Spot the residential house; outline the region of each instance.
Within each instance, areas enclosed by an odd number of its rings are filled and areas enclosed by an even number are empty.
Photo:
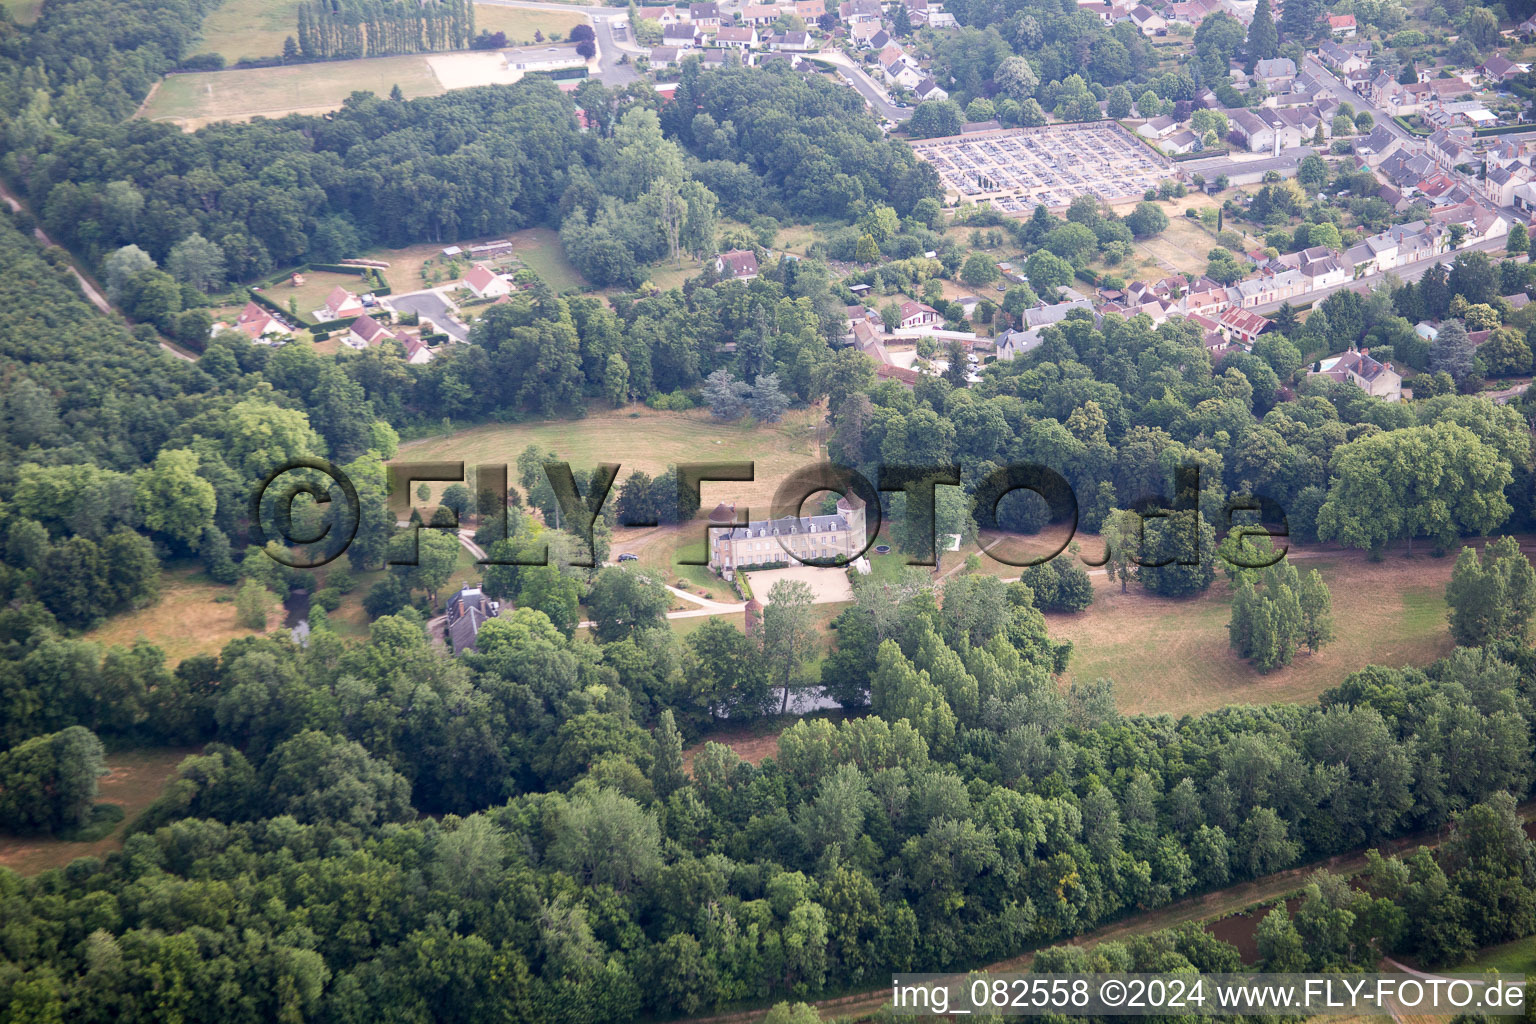
[[[364,349],[381,344],[383,341],[395,337],[390,331],[370,316],[364,314],[353,321],[346,336],[342,339],[343,343],[355,349]]]
[[[959,26],[955,15],[930,5],[927,25],[934,28],[955,28]]]
[[[1343,15],[1329,15],[1328,22],[1330,33],[1337,38],[1350,38],[1355,36],[1357,32],[1356,18],[1352,13]]]
[[[1369,394],[1393,403],[1402,399],[1402,376],[1392,368],[1392,363],[1382,363],[1369,356],[1369,349],[1361,350],[1352,347],[1348,352],[1322,360],[1311,373],[1358,386]]]
[[[888,82],[909,88],[915,87],[925,77],[912,59],[897,46],[888,46],[880,53],[879,64]]]
[[[715,262],[716,269],[724,279],[747,281],[755,279],[759,273],[758,258],[753,250],[732,250],[718,255]]]
[[[1165,6],[1164,13],[1170,24],[1182,24],[1198,27],[1205,17],[1219,8],[1219,4],[1214,0],[1178,0]]]
[[[717,32],[715,38],[715,45],[722,48],[732,48],[745,52],[749,51],[758,45],[759,39],[755,26],[729,26],[721,27]]]
[[[849,26],[880,21],[883,13],[879,0],[843,0],[838,6],[839,19],[845,24]]]
[[[679,63],[681,55],[679,48],[675,46],[657,46],[650,49],[649,60],[652,67],[662,69],[673,67]]]
[[[1448,233],[1453,225],[1460,225],[1464,232],[1460,246],[1475,245],[1508,234],[1510,225],[1503,215],[1470,201],[1458,205],[1433,211],[1430,215],[1430,223],[1441,225]]]
[[[930,12],[928,0],[901,0],[907,11],[909,22],[915,27],[920,27],[927,24]],[[934,9],[939,9],[942,5],[936,4]]]
[[[873,49],[873,38],[885,32],[879,22],[867,21],[851,24],[848,30],[849,38],[854,44],[863,49]]]
[[[232,328],[244,334],[254,342],[265,343],[266,339],[288,335],[292,331],[271,312],[254,301],[248,301],[236,318]],[[216,331],[229,325],[216,324],[213,329]]]
[[[1168,26],[1168,20],[1144,4],[1139,4],[1129,12],[1129,19],[1143,35],[1150,37],[1165,34]]]
[[[1477,69],[1485,81],[1494,86],[1502,86],[1524,73],[1524,69],[1501,55],[1495,54],[1486,59]]]
[[[1150,120],[1137,128],[1135,133],[1150,140],[1159,140],[1176,133],[1179,129],[1180,122],[1173,116],[1165,115]]]
[[[756,26],[765,26],[770,25],[780,17],[781,11],[777,6],[762,4],[747,4],[741,12],[742,19],[746,24]]]
[[[1368,45],[1363,49],[1352,46],[1342,46],[1330,39],[1323,41],[1319,48],[1319,56],[1322,62],[1327,65],[1339,75],[1348,75],[1366,70],[1369,66],[1369,49]]]
[[[1355,154],[1363,158],[1368,166],[1372,166],[1384,159],[1402,144],[1402,138],[1382,124],[1378,123],[1367,137],[1354,143]]]
[[[807,31],[792,31],[773,35],[769,39],[769,46],[776,51],[801,52],[809,52],[814,49],[815,45]]]
[[[689,22],[663,26],[662,42],[664,46],[674,48],[678,51],[687,51],[695,49],[699,44],[701,40],[697,27]]]
[[[1172,135],[1158,142],[1158,148],[1164,153],[1171,156],[1186,154],[1203,150],[1204,146],[1202,141],[1193,131],[1185,130]]]
[[[497,298],[509,294],[513,289],[511,282],[504,276],[496,273],[483,264],[477,264],[464,276],[464,284],[479,298]]]
[[[1024,310],[1021,315],[1021,321],[1025,329],[1041,328],[1058,323],[1074,310],[1084,310],[1091,314],[1094,312],[1092,303],[1087,298],[1079,298],[1047,305],[1042,303]]]
[[[327,321],[344,319],[361,315],[365,310],[360,298],[339,284],[328,294],[325,305],[318,311],[321,315],[320,319]]]
[[[1314,106],[1285,108],[1268,108],[1228,110],[1229,128],[1229,139],[1240,142],[1249,152],[1262,152],[1299,146],[1313,138],[1318,127],[1322,127],[1325,139],[1331,135],[1331,125]]]
[[[406,362],[411,365],[423,365],[431,361],[435,354],[428,346],[417,337],[408,335],[400,339],[406,355]]]
[[[826,13],[825,0],[795,0],[793,7],[794,13],[798,16],[808,25],[813,25]]]
[[[1532,180],[1533,175],[1529,167],[1522,165],[1514,165],[1510,167],[1491,167],[1487,172],[1486,178],[1480,182],[1485,196],[1499,206],[1512,206],[1515,189],[1520,185]]]
[[[711,0],[711,2],[691,3],[689,7],[689,20],[695,25],[701,28],[708,29],[720,28],[721,18],[719,4]]]
[[[751,66],[752,60],[750,53],[731,49],[725,49],[718,47],[706,47],[699,50],[699,56],[701,67],[707,69],[717,69],[729,65],[742,65]]]
[[[940,324],[942,319],[937,311],[929,305],[911,300],[907,300],[901,304],[899,327],[903,329],[918,328]]]
[[[948,98],[948,92],[940,87],[932,77],[926,77],[913,88],[914,96],[921,102],[933,100],[940,101]]]
[[[893,44],[894,38],[888,30],[882,25],[868,40],[869,48],[880,51]]]
[[[1258,336],[1273,325],[1272,321],[1250,310],[1234,306],[1225,310],[1218,321],[1218,330],[1230,340],[1240,341],[1245,347],[1251,346]]]
[[[1287,92],[1291,90],[1292,85],[1296,78],[1296,64],[1289,58],[1274,58],[1258,61],[1255,66],[1253,77],[1255,81],[1262,82],[1271,93]]]
[[[670,5],[642,6],[637,11],[639,19],[655,21],[664,26],[676,23],[682,19],[678,8]]]
[[[1028,353],[1039,347],[1043,342],[1044,328],[1021,330],[1010,329],[997,339],[996,348],[996,356],[998,360],[1012,360]]]
[[[499,614],[500,603],[487,597],[479,586],[466,585],[457,593],[448,599],[445,635],[454,654],[459,654],[476,648],[478,634],[485,623]]]

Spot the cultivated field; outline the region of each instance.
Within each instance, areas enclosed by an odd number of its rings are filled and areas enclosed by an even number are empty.
[[[1202,596],[1186,600],[1161,599],[1132,589],[1128,595],[1103,575],[1094,575],[1096,598],[1093,607],[1078,615],[1049,615],[1047,624],[1052,638],[1070,640],[1075,644],[1066,682],[1113,678],[1121,708],[1128,713],[1193,713],[1233,704],[1310,700],[1365,664],[1424,665],[1450,652],[1453,646],[1446,626],[1444,592],[1455,559],[1405,558],[1394,551],[1383,563],[1370,563],[1358,552],[1327,551],[1294,560],[1299,573],[1319,569],[1331,590],[1337,640],[1315,656],[1299,652],[1291,666],[1263,675],[1229,650],[1230,591],[1222,579]]]
[[[632,470],[641,469],[655,477],[671,464],[691,462],[756,462],[756,481],[735,483],[703,483],[701,490],[704,510],[724,500],[765,510],[770,507],[774,488],[787,472],[818,460],[816,425],[821,415],[816,409],[790,411],[780,424],[720,423],[704,409],[681,413],[657,411],[638,405],[615,411],[595,413],[580,421],[561,420],[487,425],[401,445],[399,460],[449,460],[466,462],[467,472],[480,463],[513,463],[530,443],[552,449],[576,468],[590,468],[607,461],[621,465],[615,491]]]
[[[91,856],[101,857],[121,847],[123,832],[158,796],[183,759],[199,752],[199,748],[152,748],[109,754],[105,760],[109,773],[99,781],[98,803],[123,807],[124,819],[106,837],[90,842],[69,842],[53,837],[20,837],[0,836],[0,867],[9,868],[25,876],[35,875],[45,870],[64,867],[77,858]]]

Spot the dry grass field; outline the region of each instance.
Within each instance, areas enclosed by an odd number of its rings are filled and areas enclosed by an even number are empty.
[[[105,760],[109,773],[99,781],[98,804],[111,804],[123,807],[126,816],[106,837],[90,842],[68,842],[52,837],[20,837],[0,836],[0,865],[27,877],[52,868],[62,868],[79,857],[100,856],[121,848],[123,832],[158,796],[183,759],[197,753],[200,748],[151,748],[108,754]]]
[[[107,645],[128,646],[143,638],[164,650],[168,664],[174,666],[187,657],[201,653],[214,653],[236,637],[249,635],[251,631],[237,623],[232,587],[213,582],[193,570],[176,569],[162,575],[162,596],[156,604],[114,617],[84,635],[84,639]],[[279,622],[275,613],[272,617],[274,627]]]
[[[1114,680],[1120,706],[1126,713],[1187,714],[1233,704],[1308,701],[1366,664],[1426,664],[1450,652],[1453,646],[1446,626],[1444,592],[1454,559],[1406,558],[1394,552],[1382,563],[1371,563],[1357,552],[1305,552],[1295,563],[1299,572],[1319,569],[1331,590],[1337,639],[1317,655],[1299,653],[1291,666],[1266,674],[1259,673],[1229,650],[1230,591],[1223,579],[1201,596],[1185,600],[1162,599],[1133,590],[1122,596],[1118,583],[1096,574],[1094,606],[1079,615],[1054,614],[1047,617],[1051,637],[1073,641],[1075,646],[1065,683],[1106,677]]]
[[[589,23],[586,15],[581,13],[509,7],[489,4],[475,4],[475,26],[477,31],[504,32],[510,45],[527,45],[535,42],[535,32],[542,32],[547,39],[555,32],[564,40],[575,26]]]

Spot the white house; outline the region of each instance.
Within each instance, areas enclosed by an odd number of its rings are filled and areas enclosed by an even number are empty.
[[[903,329],[909,329],[933,325],[941,322],[941,318],[937,311],[929,305],[911,300],[906,300],[900,308],[900,317],[899,326]]]
[[[507,279],[491,270],[483,264],[477,264],[465,275],[464,284],[479,298],[498,298],[509,294],[512,290],[512,285]]]
[[[365,311],[361,298],[339,285],[328,294],[325,305],[320,311],[323,320],[339,320],[354,316],[360,315]]]

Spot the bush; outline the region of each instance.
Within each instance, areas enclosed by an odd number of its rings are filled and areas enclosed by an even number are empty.
[[[325,578],[326,587],[342,594],[352,593],[357,584],[356,577],[350,569],[340,568],[328,572]]]
[[[327,612],[334,611],[341,602],[341,593],[333,588],[324,588],[315,592],[311,598],[311,608],[317,607]]]

